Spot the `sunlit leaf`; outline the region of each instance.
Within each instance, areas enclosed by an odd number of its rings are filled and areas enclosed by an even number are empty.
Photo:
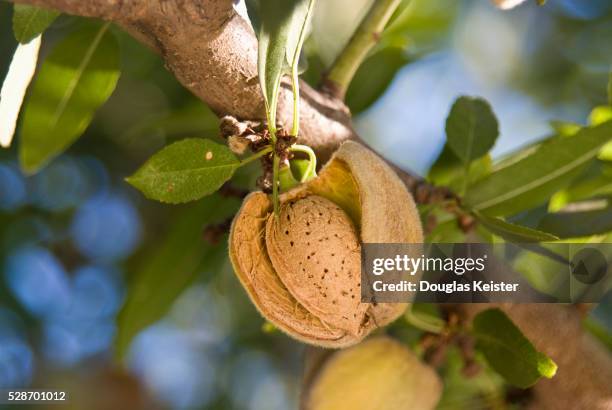
[[[116,345],[118,358],[124,357],[134,336],[141,330],[163,317],[183,291],[196,280],[202,271],[212,272],[226,260],[225,241],[221,240],[215,246],[203,241],[202,231],[206,225],[222,222],[226,218],[231,216],[237,210],[239,203],[238,199],[224,198],[214,194],[194,206],[178,209],[162,240],[146,249],[132,268],[126,301],[118,318]]]
[[[548,206],[548,212],[556,212],[562,209],[567,205],[571,203],[601,197],[612,195],[612,164],[602,161],[594,161],[591,166],[577,178],[567,187],[555,193],[550,199]]]
[[[0,134],[0,146],[5,147],[10,146],[15,131],[16,125],[26,91],[35,72],[37,62],[41,43],[41,36],[35,38],[26,44],[19,44],[14,54],[7,74],[2,85],[0,92]]]
[[[609,105],[612,106],[612,70],[609,75],[608,84],[607,86],[608,102]]]
[[[233,174],[240,165],[239,161],[227,146],[215,143],[206,139],[193,138],[181,140],[166,147],[152,156],[137,172],[125,180],[138,189],[148,198],[169,203],[180,203],[195,200],[212,193],[219,189]]]
[[[491,367],[504,377],[509,383],[521,388],[526,388],[532,385],[542,377],[551,378],[556,374],[557,366],[551,359],[542,353],[537,351],[531,343],[505,314],[500,309],[488,309],[477,315],[473,322],[473,330],[477,343],[477,347],[484,355]]]
[[[487,216],[479,212],[475,212],[475,215],[482,224],[494,234],[503,238],[508,241],[515,243],[544,242],[559,240],[559,238],[551,234],[523,226],[507,222],[500,218]]]
[[[268,111],[275,116],[277,100],[281,77],[286,71],[286,57],[288,48],[296,49],[294,32],[303,27],[309,0],[267,0],[259,2],[259,12],[260,28],[258,38],[258,71],[260,83]]]
[[[580,125],[572,122],[553,120],[549,122],[551,126],[556,133],[562,137],[571,136],[577,133],[583,127]]]
[[[475,97],[470,97],[462,96],[455,101],[446,120],[446,128],[447,142],[449,146],[453,151],[465,164],[486,154],[494,145],[499,133],[497,120],[489,104],[483,99]]]
[[[463,202],[467,207],[493,216],[498,215],[511,215],[546,202],[552,194],[568,185],[596,156],[603,145],[612,138],[612,120],[597,126],[585,128],[573,137],[557,139],[543,145],[533,153],[518,161],[493,173],[469,187]]]
[[[53,22],[59,15],[59,12],[53,10],[22,4],[14,4],[13,23],[13,30],[16,40],[22,44],[28,43],[33,39],[43,33]]]
[[[593,109],[589,115],[588,122],[592,125],[598,125],[609,120],[612,120],[612,107],[608,106],[598,106]],[[610,142],[604,146],[598,156],[599,159],[605,160],[612,161],[612,142]]]
[[[119,77],[119,47],[114,37],[108,30],[108,25],[94,28],[90,27],[71,34],[57,45],[43,63],[34,83],[31,95],[24,108],[20,147],[20,161],[23,170],[30,173],[36,171],[51,159],[62,152],[82,134],[89,124],[97,108],[101,106],[112,93]]]

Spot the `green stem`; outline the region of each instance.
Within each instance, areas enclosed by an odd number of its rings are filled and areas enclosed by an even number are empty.
[[[274,155],[273,162],[273,194],[272,192],[273,199],[274,213],[277,218],[279,215],[279,183],[278,179],[280,163],[280,158],[276,155]]]
[[[401,0],[375,0],[373,4],[346,46],[341,53],[336,59],[329,71],[326,78],[326,82],[338,97],[344,97],[350,83],[360,65],[365,59],[370,51],[377,43],[383,30],[394,12],[401,2]]]
[[[295,62],[292,68],[291,82],[292,80],[293,102],[293,123],[291,133],[292,136],[297,136],[299,132],[299,79],[298,68]]]
[[[299,60],[307,26],[308,18],[311,14],[314,6],[315,0],[309,0],[308,9],[306,14],[307,18],[301,28],[298,43],[297,41],[297,46],[292,57],[291,68],[291,76],[293,96],[293,122],[291,135],[297,136],[299,132],[299,72],[298,74],[299,66]]]
[[[269,153],[272,151],[272,147],[268,146],[260,151],[240,161],[240,165],[238,166],[243,166],[251,162],[256,160]]]
[[[304,176],[300,182],[305,182],[307,178],[316,176],[316,170],[317,160],[316,155],[312,149],[309,146],[297,144],[294,144],[291,148],[292,151],[301,152],[307,154],[309,158],[309,166],[307,171]]]

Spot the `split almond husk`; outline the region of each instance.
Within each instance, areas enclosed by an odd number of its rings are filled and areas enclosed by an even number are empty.
[[[375,409],[398,410],[430,410],[435,408],[441,396],[442,383],[434,370],[420,361],[412,351],[398,341],[388,337],[374,337],[348,349],[335,352],[323,362],[320,368],[306,387],[302,397],[302,410],[368,410]]]
[[[406,304],[373,304],[361,302],[361,243],[423,243],[422,226],[412,197],[394,171],[370,150],[355,142],[346,142],[338,150],[316,178],[281,195],[279,217],[273,215],[273,204],[267,194],[256,192],[247,196],[232,225],[229,246],[230,256],[235,272],[255,305],[265,318],[291,336],[304,342],[325,347],[344,347],[357,343],[376,328],[390,323],[404,312]]]

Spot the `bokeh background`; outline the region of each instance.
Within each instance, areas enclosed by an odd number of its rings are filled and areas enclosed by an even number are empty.
[[[122,181],[153,153],[172,141],[189,136],[217,137],[218,119],[199,101],[182,88],[164,68],[158,57],[115,28],[122,47],[122,75],[116,90],[78,142],[38,174],[25,178],[17,166],[16,145],[0,153],[0,388],[21,387],[68,389],[73,396],[66,408],[295,409],[299,395],[304,347],[269,327],[253,308],[234,276],[226,256],[225,237],[206,229],[226,221],[238,208],[240,199],[218,194],[192,205],[170,206],[149,201]],[[403,167],[424,175],[444,145],[444,122],[452,101],[460,94],[479,95],[490,101],[501,125],[501,136],[493,152],[496,157],[552,132],[551,120],[585,123],[592,107],[607,103],[606,86],[612,60],[612,3],[608,0],[551,0],[543,7],[527,5],[502,13],[485,0],[413,0],[390,26],[376,50],[360,70],[347,95],[359,133],[380,152]],[[320,1],[306,48],[309,64],[303,77],[315,85],[372,0]],[[487,369],[469,381],[461,374],[459,356],[452,353],[443,371],[446,389],[440,409],[506,408],[510,395],[519,408],[521,395],[509,389]],[[16,44],[11,31],[12,5],[0,1],[0,77],[4,77]],[[83,19],[62,15],[44,35],[43,56],[67,33],[88,22]],[[238,187],[252,190],[257,173],[256,166],[242,170],[232,183]],[[401,320],[391,331],[414,346],[420,334]],[[594,313],[599,325],[612,327],[611,317],[600,309]]]

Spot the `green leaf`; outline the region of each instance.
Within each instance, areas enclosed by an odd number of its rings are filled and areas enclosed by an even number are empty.
[[[215,272],[226,259],[225,241],[221,240],[214,246],[202,240],[202,230],[207,225],[221,222],[235,213],[239,206],[239,200],[214,195],[192,206],[178,209],[167,230],[159,240],[151,241],[152,245],[145,249],[129,270],[133,275],[129,282],[126,301],[119,315],[116,343],[117,357],[124,357],[134,336],[143,329],[163,317],[168,311],[173,303],[188,286],[193,283],[201,272]]]
[[[301,52],[302,46],[304,42],[315,1],[316,0],[298,0],[292,15],[292,20],[289,27],[286,49],[286,61],[289,66],[296,64],[299,66],[299,59]]]
[[[500,309],[488,309],[478,314],[473,321],[473,330],[477,343],[477,348],[481,350],[491,367],[505,378],[509,383],[521,388],[527,388],[537,382],[542,377],[551,378],[556,374],[557,366],[549,357],[537,351],[531,343],[505,314]]]
[[[271,122],[275,120],[277,101],[281,77],[286,71],[286,60],[287,50],[296,46],[295,41],[295,31],[301,29],[305,23],[306,15],[303,10],[308,10],[308,0],[266,0],[260,2],[258,15],[260,20],[260,27],[258,39],[258,71],[260,83]]]
[[[612,70],[609,75],[608,84],[607,86],[608,102],[609,105],[612,106]]]
[[[612,119],[612,107],[608,106],[598,106],[593,109],[589,115],[588,120],[589,124],[594,125],[598,125],[602,123]],[[599,160],[600,159],[609,161],[612,160],[612,142],[605,144],[598,156]]]
[[[612,231],[612,207],[609,206],[604,208],[585,211],[565,212],[550,213],[545,215],[539,223],[538,228],[554,234],[561,238],[577,238],[608,233]]]
[[[410,61],[403,49],[398,47],[389,47],[381,50],[370,56],[361,64],[349,86],[346,96],[346,102],[353,114],[357,114],[363,111],[376,101],[386,90],[391,83],[398,71]]]
[[[474,214],[479,221],[490,231],[508,241],[515,243],[548,242],[558,240],[559,238],[551,234],[523,226],[507,222],[499,218],[487,216],[479,212],[475,212]]]
[[[96,109],[102,105],[113,92],[120,74],[119,67],[119,47],[113,35],[109,32],[107,24],[101,27],[88,28],[71,34],[57,45],[42,65],[33,87],[31,95],[25,107],[21,131],[20,154],[21,167],[25,172],[33,173],[72,144],[85,130],[91,121]]]
[[[556,139],[539,147],[536,151],[516,162],[493,173],[469,187],[463,202],[468,208],[494,216],[501,215],[511,215],[544,203],[557,191],[568,185],[596,157],[602,146],[612,138],[612,120],[597,126],[584,128],[572,137]]]
[[[446,120],[446,128],[447,142],[449,146],[453,151],[464,163],[468,163],[486,154],[494,145],[499,133],[497,120],[490,106],[486,100],[476,97],[470,97],[462,96],[455,101]]]
[[[279,188],[280,192],[284,192],[298,185],[299,183],[294,176],[292,170],[290,166],[284,166],[279,169]]]
[[[582,127],[581,125],[576,123],[556,120],[551,120],[550,124],[555,133],[560,136],[565,137],[571,136],[578,132]]]
[[[612,195],[612,165],[605,161],[596,160],[577,178],[567,187],[555,193],[550,199],[548,206],[548,212],[556,212],[561,210],[570,203],[608,196]]]
[[[459,191],[463,187],[465,178],[465,167],[447,144],[445,144],[440,154],[435,162],[430,169],[428,175],[428,179],[436,185],[443,185],[448,187],[455,191]],[[469,181],[474,182],[484,177],[490,173],[492,169],[492,163],[490,155],[485,155],[469,164],[469,170],[468,175]]]
[[[26,44],[46,30],[60,14],[59,12],[53,10],[31,6],[30,5],[14,4],[13,23],[13,29],[14,35],[17,41],[22,44]]]
[[[228,147],[218,144],[206,139],[192,138],[179,141],[164,148],[155,154],[134,174],[125,180],[138,189],[148,198],[169,203],[180,203],[199,199],[218,190],[233,174],[241,164]]]
[[[310,160],[306,159],[294,159],[290,161],[290,167],[293,175],[297,181],[306,181],[316,176],[316,174],[313,174],[314,170],[311,166]]]
[[[442,333],[446,326],[446,322],[442,317],[437,305],[428,303],[414,303],[409,306],[404,315],[406,321],[416,328],[429,332],[438,334]]]

